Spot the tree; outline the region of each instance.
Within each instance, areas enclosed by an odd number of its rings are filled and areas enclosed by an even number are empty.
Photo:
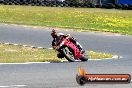
[[[97,4],[97,1],[99,0],[66,0],[64,1],[71,2],[76,3],[74,2],[81,3],[88,3]]]
[[[82,3],[84,1],[82,0],[64,0],[67,2],[78,3]]]

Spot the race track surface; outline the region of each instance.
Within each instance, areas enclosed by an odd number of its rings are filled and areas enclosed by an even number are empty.
[[[78,39],[78,40],[86,50],[90,50],[104,52],[111,53],[120,56],[122,56],[122,58],[116,59],[103,60],[95,61],[81,62],[67,63],[69,62],[63,63],[45,63],[35,64],[37,63],[31,64],[0,64],[0,88],[5,88],[3,87],[12,88],[63,88],[113,88],[132,88],[132,83],[128,84],[87,84],[83,86],[78,85],[76,82],[75,77],[77,72],[77,68],[80,64],[87,72],[88,73],[105,74],[109,73],[116,74],[128,74],[132,75],[132,36],[126,36],[114,34],[110,34],[87,32],[80,32],[60,31],[64,33],[69,33],[73,36]],[[50,36],[50,29],[40,28],[26,27],[22,26],[12,25],[0,24],[0,42],[6,42],[27,45],[50,48],[51,46],[51,42],[52,40]]]

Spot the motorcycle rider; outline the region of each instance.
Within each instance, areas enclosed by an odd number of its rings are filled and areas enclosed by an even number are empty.
[[[62,37],[64,38],[69,37],[71,42],[76,46],[77,46],[80,51],[83,52],[83,49],[81,45],[72,37],[71,38],[69,34],[66,34],[66,35],[62,33],[58,33],[53,29],[51,33],[52,39],[53,37],[52,45],[53,49],[56,49],[56,42],[60,40],[61,36]]]

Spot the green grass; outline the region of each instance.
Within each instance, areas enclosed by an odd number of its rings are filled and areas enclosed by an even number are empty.
[[[111,32],[124,34],[128,34],[132,35],[132,11],[130,10],[122,10],[108,9],[90,8],[71,8],[53,7],[45,7],[27,6],[9,6],[1,5],[0,8],[0,22],[3,23],[20,24],[29,25],[40,26],[55,27],[62,28],[66,28],[84,31],[92,31]]]
[[[55,62],[59,62],[62,60],[56,57],[56,52],[54,50],[48,49],[40,49],[28,47],[18,46],[10,45],[0,44],[0,63],[15,63],[30,62],[43,62],[48,61]],[[89,57],[87,58],[92,59],[101,59],[110,58],[113,56],[110,54],[100,53],[91,51],[87,51]]]

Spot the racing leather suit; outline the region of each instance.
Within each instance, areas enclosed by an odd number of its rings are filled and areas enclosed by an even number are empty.
[[[56,46],[56,42],[60,40],[61,36],[65,38],[69,36],[70,35],[65,35],[62,33],[57,33],[57,35],[53,38],[52,45],[52,46],[54,50]],[[72,37],[70,37],[70,41],[76,46],[77,46],[80,51],[82,51],[82,46]]]

